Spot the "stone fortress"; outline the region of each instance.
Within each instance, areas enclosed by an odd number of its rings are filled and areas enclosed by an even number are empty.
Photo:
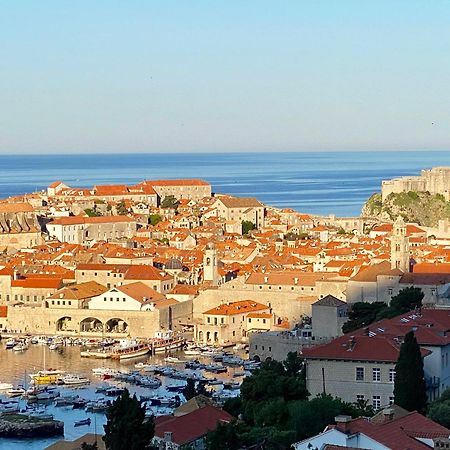
[[[450,199],[450,167],[435,167],[431,169],[422,170],[420,176],[412,176],[396,178],[389,180],[384,180],[382,183],[382,201],[385,201],[389,194],[413,191],[426,192],[427,190],[431,194],[442,194],[448,202]]]

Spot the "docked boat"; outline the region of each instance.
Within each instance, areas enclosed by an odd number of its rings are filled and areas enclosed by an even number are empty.
[[[97,349],[89,350],[89,349],[84,351],[80,351],[80,356],[83,357],[97,359],[108,359],[112,357],[112,353],[103,349]]]
[[[90,425],[91,423],[91,419],[89,418],[85,418],[87,419],[84,419],[74,422],[74,427],[84,426],[85,425]]]
[[[90,380],[88,378],[79,376],[77,375],[68,375],[62,378],[64,385],[74,386],[78,386],[90,384]]]
[[[15,388],[13,387],[6,392],[8,396],[13,398],[15,397],[19,397],[25,394],[26,391],[25,390],[23,387],[19,387]]]
[[[55,383],[64,375],[64,371],[60,370],[52,369],[48,369],[50,370],[41,370],[34,374],[30,374],[31,379],[32,379],[35,384],[50,384]]]
[[[183,363],[183,364],[186,362],[179,359],[180,358],[174,357],[169,356],[164,358],[164,361],[168,363],[172,363],[176,364]]]
[[[122,341],[119,346],[112,350],[111,359],[117,359],[119,360],[135,358],[144,356],[148,354],[150,350],[148,344],[144,343],[140,343],[136,341]]]
[[[56,389],[47,387],[40,387],[36,386],[28,390],[26,393],[27,396],[30,401],[44,401],[53,400],[59,397],[60,393]]]
[[[201,354],[201,351],[197,349],[190,349],[192,350],[187,349],[183,351],[186,356],[196,356]]]
[[[186,340],[182,336],[174,334],[170,329],[169,331],[160,331],[155,333],[155,338],[150,340],[149,344],[152,354],[159,353],[167,352],[171,350],[180,349],[185,346]]]
[[[0,400],[0,413],[10,413],[19,412],[20,406],[19,408],[19,403],[14,401],[15,402],[8,402],[10,401],[4,402]]]
[[[13,388],[13,384],[9,383],[0,383],[0,391],[5,391],[9,390]]]
[[[13,338],[11,338],[7,340],[5,344],[5,348],[8,350],[9,349],[15,348],[14,347],[17,343],[17,341]]]
[[[44,411],[46,410],[41,410],[43,411],[35,411],[28,414],[28,417],[33,418],[35,418],[43,420],[54,420],[54,418],[53,414],[49,414]]]
[[[28,345],[24,343],[17,343],[12,349],[13,351],[18,352],[23,352],[27,350],[28,350]]]

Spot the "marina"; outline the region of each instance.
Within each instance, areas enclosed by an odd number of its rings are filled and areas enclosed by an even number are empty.
[[[28,350],[21,352],[13,351],[14,346],[6,346],[7,338],[0,342],[0,356],[2,363],[0,370],[0,413],[17,413],[64,422],[64,435],[66,439],[74,439],[88,432],[102,434],[106,419],[105,412],[114,399],[127,388],[132,394],[136,394],[146,405],[148,415],[171,414],[175,408],[186,401],[182,393],[189,378],[203,384],[214,400],[219,404],[238,394],[243,378],[251,373],[249,369],[257,368],[257,363],[249,366],[244,349],[237,351],[205,347],[190,346],[186,353],[182,350],[151,354],[150,350],[144,355],[126,358],[110,358],[82,357],[84,352],[114,352],[118,347],[112,344],[110,349],[97,350],[101,341],[91,342],[88,349],[84,340],[39,338],[28,338]],[[22,449],[25,441],[28,449],[41,449],[55,441],[57,437],[29,439],[0,438],[0,447],[15,450]],[[49,348],[58,341],[59,351],[53,351]]]

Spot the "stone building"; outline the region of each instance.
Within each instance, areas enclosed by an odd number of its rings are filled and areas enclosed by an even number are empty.
[[[264,226],[265,207],[259,201],[254,198],[236,197],[221,196],[214,202],[213,207],[217,209],[219,217],[227,221],[236,221],[240,223],[243,221],[251,221],[258,229]]]
[[[151,186],[159,196],[160,201],[164,200],[165,197],[172,196],[179,200],[182,199],[186,199],[199,200],[212,195],[211,189],[211,185],[205,181],[198,179],[179,179],[177,180],[147,180],[143,182],[144,185]]]
[[[197,342],[207,344],[220,344],[246,342],[250,331],[261,331],[261,329],[267,329],[267,324],[272,323],[273,319],[270,307],[266,305],[258,303],[252,300],[243,300],[245,301],[228,302],[203,312],[202,317],[196,320],[196,327],[195,336]],[[261,317],[261,328],[255,329],[256,322],[256,318],[252,318],[252,313],[266,313],[269,315],[264,317],[264,325],[262,322],[263,317]]]
[[[54,219],[46,225],[49,236],[57,239],[61,242],[66,242],[74,244],[85,244],[94,243],[100,241],[106,241],[131,238],[136,235],[136,230],[137,226],[135,220],[127,216],[86,217],[73,216],[69,217],[63,217]]]
[[[348,304],[330,295],[328,295],[312,304],[312,327],[314,338],[332,338],[340,336],[343,334],[342,327],[348,319]]]
[[[29,248],[33,246],[41,244],[43,241],[41,233],[41,229],[37,215],[32,206],[28,203],[0,203],[0,251],[5,250],[9,252],[18,250],[22,248]]]
[[[414,176],[402,177],[389,180],[384,180],[382,183],[382,198],[383,202],[391,193],[398,193],[412,191],[427,191],[433,194],[443,194],[448,201],[450,190],[450,167],[436,167],[426,170],[422,170],[420,176]]]

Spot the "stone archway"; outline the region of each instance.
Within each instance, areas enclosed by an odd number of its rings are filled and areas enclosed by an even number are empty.
[[[74,326],[72,323],[72,317],[68,316],[63,316],[65,317],[62,317],[56,321],[56,332],[63,331],[76,331],[74,330]]]
[[[103,323],[98,319],[94,317],[87,317],[80,322],[80,332],[97,333],[102,333],[103,331]]]
[[[127,334],[129,330],[129,327],[127,322],[120,318],[110,318],[105,324],[105,332],[110,333],[122,333]]]

